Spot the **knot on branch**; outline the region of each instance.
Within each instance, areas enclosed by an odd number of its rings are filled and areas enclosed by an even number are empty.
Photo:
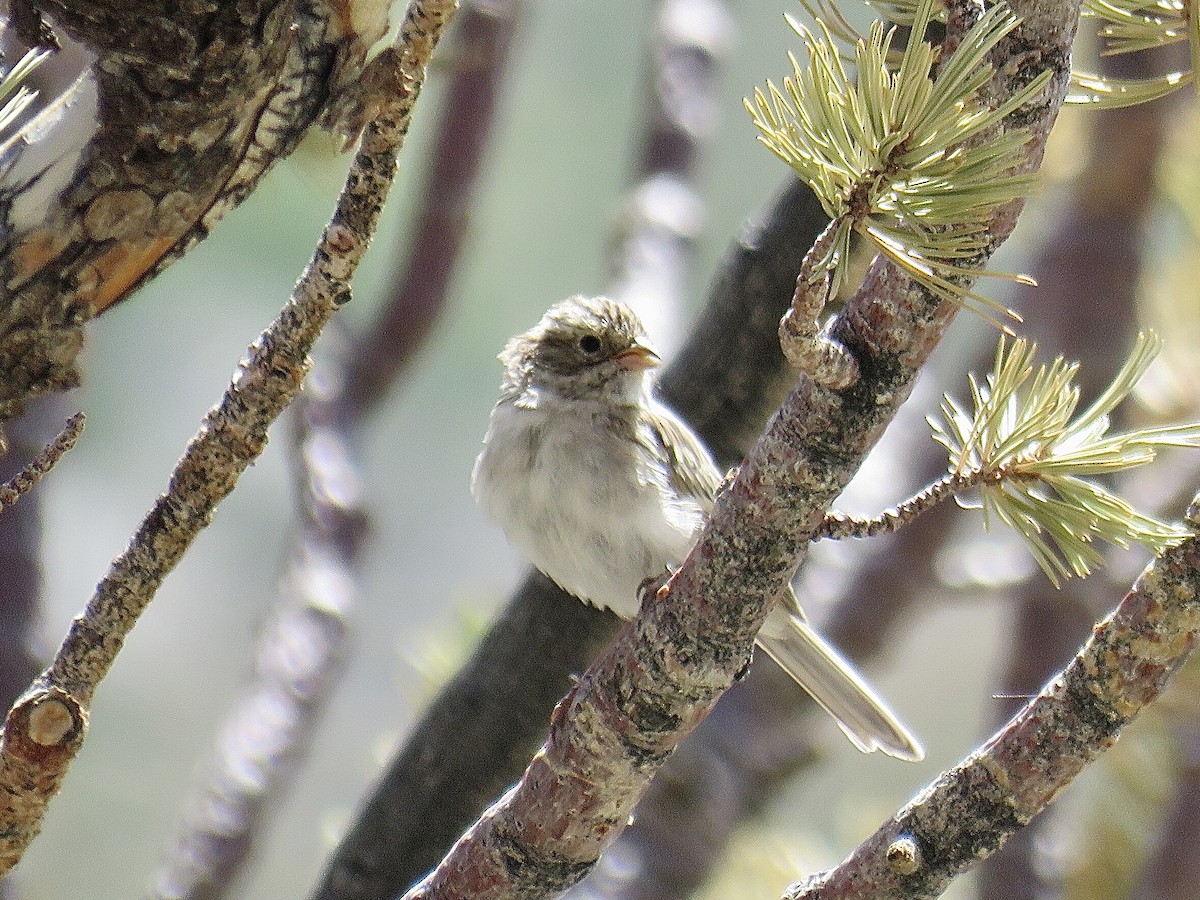
[[[82,703],[67,691],[57,687],[39,687],[31,690],[14,705],[6,720],[3,735],[4,755],[13,754],[31,761],[46,763],[52,757],[71,757],[83,739],[87,726],[87,712]]]
[[[886,852],[886,857],[888,865],[893,871],[902,876],[908,876],[913,874],[921,868],[921,856],[919,844],[911,834],[901,834],[888,845]]]

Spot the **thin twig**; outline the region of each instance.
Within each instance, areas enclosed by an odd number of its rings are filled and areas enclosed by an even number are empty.
[[[873,537],[882,534],[895,532],[940,503],[985,482],[1000,482],[1006,477],[1002,472],[989,472],[976,468],[966,473],[951,473],[932,483],[910,498],[874,517],[861,517],[838,511],[831,511],[827,513],[812,539],[832,538],[837,539]]]
[[[54,660],[9,713],[0,744],[0,869],[8,872],[38,832],[43,815],[83,740],[92,694],[116,658],[126,636],[162,582],[235,485],[239,476],[266,446],[268,428],[298,392],[308,367],[308,353],[326,322],[350,297],[350,281],[373,233],[396,168],[396,154],[406,135],[429,57],[458,4],[452,0],[418,0],[410,8],[399,37],[400,46],[384,52],[372,65],[376,84],[386,88],[379,119],[367,129],[332,218],[285,308],[251,347],[219,405],[210,411],[172,474],[169,487],[142,522],[127,549],[114,562],[82,614],[75,619]]]
[[[80,411],[69,418],[63,430],[42,451],[36,458],[27,464],[15,475],[0,485],[0,512],[12,506],[50,471],[66,453],[72,449],[82,434],[85,422],[85,415]]]

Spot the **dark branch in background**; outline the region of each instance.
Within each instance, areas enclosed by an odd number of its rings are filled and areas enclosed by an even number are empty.
[[[268,427],[298,392],[308,366],[308,353],[325,323],[350,296],[350,282],[373,233],[396,169],[396,154],[405,138],[430,54],[456,7],[454,0],[417,0],[409,9],[397,43],[374,61],[372,86],[382,87],[379,118],[367,129],[332,218],[284,309],[251,348],[218,406],[210,411],[172,474],[169,488],[145,517],[127,548],[112,564],[83,613],[75,619],[50,667],[36,680],[8,714],[0,742],[0,872],[11,870],[39,830],[44,812],[83,741],[92,694],[113,663],[125,637],[162,583],[248,466],[265,448]]]
[[[433,865],[462,828],[529,760],[523,753],[544,735],[549,710],[569,685],[570,673],[582,669],[605,646],[616,624],[612,616],[566,596],[539,573],[531,572],[510,603],[461,671],[442,691],[417,726],[414,736],[391,763],[335,855],[315,896],[325,900],[390,900]]]
[[[544,737],[551,708],[570,686],[570,673],[583,670],[611,639],[617,628],[617,619],[566,596],[542,577],[530,574],[466,665],[436,699],[375,789],[357,823],[337,851],[318,896],[324,900],[389,900],[432,868],[466,826],[517,777]],[[794,283],[794,266],[827,222],[811,191],[797,182],[792,184],[734,246],[687,345],[666,370],[661,386],[668,398],[728,464],[741,456],[737,448],[766,397],[775,397],[790,379],[775,337],[779,316]],[[741,359],[745,366],[729,367],[729,358]]]
[[[499,90],[502,86],[510,48],[524,6],[520,0],[476,0],[464,4],[455,27],[454,43],[445,56],[445,68],[451,75],[432,147],[426,184],[412,228],[412,245],[403,256],[407,264],[395,270],[384,295],[391,298],[377,321],[352,338],[353,352],[346,354],[343,392],[333,412],[352,430],[386,396],[398,377],[415,358],[442,310],[463,244],[468,235],[477,184],[483,168]]]
[[[359,75],[368,47],[384,34],[385,22],[352,22],[345,9],[324,0],[246,0],[236,3],[118,3],[95,0],[17,0],[13,5],[36,19],[35,8],[49,15],[55,33],[86,48],[95,58],[85,77],[43,112],[40,138],[27,148],[20,136],[0,148],[0,295],[0,424],[20,412],[29,396],[73,387],[79,380],[75,367],[86,321],[120,300],[204,237],[222,215],[249,195],[269,166],[292,151],[307,128],[325,114],[331,101]],[[40,177],[54,153],[61,157],[53,177]],[[41,155],[42,164],[13,165],[25,153]],[[71,127],[45,130],[57,116]],[[65,189],[59,179],[71,174]]]
[[[308,388],[296,404],[290,455],[303,518],[273,608],[259,641],[254,677],[221,731],[217,757],[190,803],[185,823],[154,880],[153,896],[181,900],[213,900],[227,895],[251,854],[263,819],[288,786],[336,680],[350,640],[347,618],[354,604],[358,557],[366,537],[368,512],[360,482],[357,448],[369,414],[419,350],[446,298],[446,289],[456,264],[511,43],[521,11],[519,2],[477,2],[465,3],[444,52],[451,75],[436,126],[431,176],[420,199],[413,246],[395,254],[406,262],[376,320],[354,338],[331,326]]]
[[[1155,169],[1163,147],[1167,120],[1161,103],[1090,112],[1087,123],[1092,139],[1080,138],[1090,154],[1086,165],[1069,186],[1069,198],[1058,209],[1032,271],[1040,287],[1019,289],[1015,305],[1026,314],[1023,332],[1038,343],[1045,355],[1061,354],[1082,361],[1079,377],[1084,398],[1096,397],[1119,368],[1138,328],[1136,309],[1143,273],[1143,249],[1147,221],[1157,195]],[[1014,595],[1016,623],[1011,649],[1003,655],[1010,663],[997,692],[1019,698],[1035,693],[1074,653],[1115,584],[1105,576],[1065,583],[1062,590],[1054,590],[1038,576],[1028,579]],[[1040,818],[1019,833],[980,869],[977,882],[981,900],[1044,900],[1054,888],[1047,884],[1038,846],[1047,820]],[[1105,74],[1140,78],[1151,74],[1146,53],[1101,58]],[[1019,700],[1000,705],[998,724],[1014,714],[1021,704]]]
[[[520,781],[463,836],[439,866],[407,897],[461,897],[484,892],[494,900],[556,892],[578,881],[626,825],[629,814],[665,758],[744,671],[758,629],[794,571],[807,539],[911,390],[914,379],[956,311],[926,294],[888,264],[877,261],[830,332],[857,357],[862,375],[852,389],[838,395],[802,376],[731,482],[717,497],[712,517],[686,561],[659,590],[646,598],[638,615],[556,708],[549,737]],[[1078,9],[1016,6],[1024,22],[996,47],[995,99],[1012,96],[1028,82],[1024,78],[1048,69],[1055,79],[1036,109],[1023,111],[1030,133],[1028,166],[1036,169],[1066,85]],[[994,248],[1014,227],[1021,203],[1015,202],[997,212],[988,230]],[[947,41],[953,46],[971,15],[951,15]],[[1019,57],[1020,67],[1004,63]]]

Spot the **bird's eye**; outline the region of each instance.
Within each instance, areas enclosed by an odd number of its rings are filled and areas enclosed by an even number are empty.
[[[589,356],[597,353],[601,350],[602,344],[601,340],[594,334],[585,334],[579,338],[578,345],[581,350]]]

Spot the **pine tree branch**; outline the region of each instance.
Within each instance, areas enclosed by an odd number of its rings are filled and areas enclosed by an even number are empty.
[[[986,481],[998,483],[1008,476],[1002,471],[987,472],[979,469],[964,473],[949,474],[932,483],[913,496],[875,517],[861,517],[838,511],[831,511],[826,514],[813,537],[814,541],[824,538],[842,539],[851,538],[866,538],[888,533],[893,533],[945,500],[958,495]]]
[[[1039,814],[1058,792],[1114,741],[1143,707],[1156,700],[1194,646],[1200,616],[1200,538],[1189,538],[1151,563],[1113,613],[1094,628],[1092,636],[1072,661],[1026,707],[974,754],[936,780],[864,842],[838,868],[812,876],[787,891],[785,900],[854,900],[922,900],[939,896],[954,877],[996,851],[1007,838]],[[916,849],[915,865],[900,871],[888,857],[901,839]],[[1200,526],[1200,494],[1187,514],[1189,523]]]
[[[522,4],[467,0],[441,50],[451,76],[438,114],[431,175],[419,200],[418,229],[409,245],[397,249],[397,275],[389,299],[374,320],[351,336],[336,318],[325,333],[310,385],[293,406],[289,453],[300,510],[299,532],[287,554],[286,567],[254,655],[255,673],[222,727],[213,763],[202,775],[167,857],[153,878],[152,896],[182,900],[211,900],[231,894],[238,872],[252,859],[266,818],[289,786],[353,645],[352,628],[359,559],[369,532],[370,498],[362,489],[359,447],[372,413],[396,385],[429,334],[429,327],[446,299],[488,137],[509,50]]]
[[[75,387],[79,378],[75,365],[86,322],[123,298],[205,237],[220,218],[249,195],[272,164],[290,153],[308,129],[361,72],[368,48],[384,34],[386,6],[376,20],[359,19],[327,0],[248,0],[236,3],[115,3],[104,0],[22,0],[21,6],[47,12],[64,39],[89,51],[91,64],[80,79],[3,148],[4,178],[0,180],[0,374],[0,424],[19,412],[28,396]],[[54,178],[39,177],[53,163]]]
[[[706,716],[721,693],[744,673],[757,631],[797,565],[796,547],[802,548],[911,388],[917,373],[952,318],[956,308],[919,288],[890,263],[877,262],[830,332],[857,356],[862,376],[850,390],[835,394],[802,377],[729,485],[716,499],[712,518],[684,563],[656,593],[643,599],[641,612],[555,709],[549,738],[520,782],[469,829],[435,871],[405,897],[516,897],[556,892],[578,880],[627,824],[629,814],[667,754]],[[996,90],[1001,97],[1014,96],[1046,67],[1053,73],[1051,95],[1029,115],[1032,149],[1029,165],[1035,168],[1065,89],[1078,8],[1064,5],[1051,10],[1030,6],[1025,22],[997,46]],[[988,226],[992,248],[1011,233],[1020,203],[1012,203]],[[949,42],[962,35],[963,9],[950,16]],[[1019,55],[1023,65],[1003,65]]]
[[[431,705],[376,786],[354,826],[340,845],[315,896],[325,900],[390,900],[422,876],[444,855],[458,835],[517,777],[546,734],[546,724],[555,703],[571,686],[571,673],[582,671],[612,639],[618,627],[616,618],[567,596],[542,576],[531,572],[460,672]],[[768,402],[774,406],[791,377],[775,337],[780,309],[794,279],[794,264],[824,226],[825,218],[808,188],[795,181],[750,225],[729,253],[694,331],[660,380],[660,389],[674,407],[690,421],[725,465],[741,457],[747,436],[760,430]],[[729,358],[745,360],[746,366],[729,367]]]
[[[43,575],[41,553],[44,495],[38,491],[16,507],[0,515],[0,707],[8,708],[24,690],[45,663],[35,652],[40,625],[40,607]],[[14,475],[22,460],[33,457],[44,444],[43,437],[52,421],[61,421],[63,403],[57,399],[35,403],[27,415],[13,424],[9,436],[11,441],[7,455],[0,459],[0,477]]]
[[[74,621],[53,662],[10,711],[0,741],[0,869],[8,872],[37,834],[44,812],[83,741],[92,694],[114,661],[125,638],[167,574],[175,566],[242,473],[266,445],[267,429],[298,392],[308,365],[308,353],[325,323],[350,297],[350,280],[366,249],[395,172],[396,154],[407,132],[428,59],[457,4],[452,0],[418,0],[409,10],[396,49],[376,60],[380,84],[391,84],[381,101],[382,115],[365,134],[336,210],[287,305],[251,348],[219,405],[210,411],[173,472],[168,489],[140,525],[127,550],[115,560],[82,614]]]

